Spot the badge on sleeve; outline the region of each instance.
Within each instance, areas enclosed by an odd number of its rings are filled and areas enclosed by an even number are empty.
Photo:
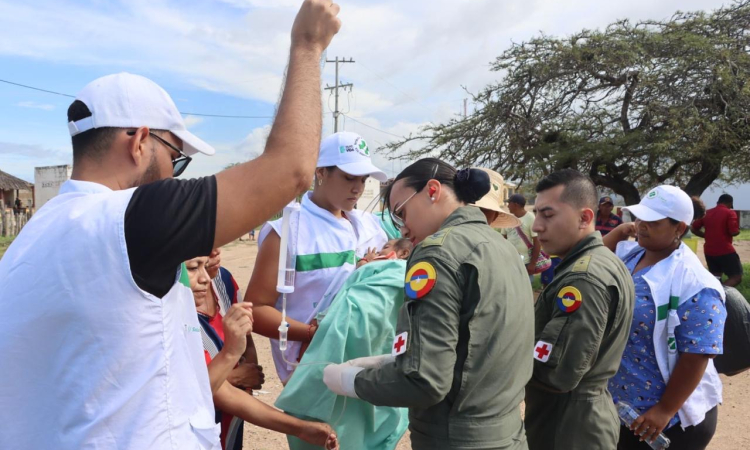
[[[534,356],[533,354],[534,359],[539,361],[543,363],[547,362],[549,358],[552,351],[553,345],[544,341],[539,340],[537,343],[534,350]]]
[[[582,296],[580,291],[574,287],[570,286],[566,286],[559,291],[557,295],[557,305],[562,312],[571,313],[575,311],[580,307],[582,300]]]
[[[418,299],[423,297],[430,292],[436,283],[436,272],[434,268],[430,263],[422,261],[416,264],[409,269],[406,275],[405,282],[405,292],[408,297],[412,299]]]
[[[397,356],[402,354],[406,352],[408,339],[408,332],[403,332],[395,337],[392,348],[392,355]]]

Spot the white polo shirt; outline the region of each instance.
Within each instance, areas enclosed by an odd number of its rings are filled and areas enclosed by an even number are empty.
[[[181,274],[175,270],[175,283],[162,299],[140,289],[132,277],[124,231],[124,214],[135,189],[114,191],[95,183],[68,180],[62,187],[59,195],[46,204],[23,229],[0,262],[0,304],[4,311],[0,316],[0,356],[3,362],[0,378],[0,449],[219,449],[219,426],[214,423],[214,410],[193,296],[189,288],[179,282]]]

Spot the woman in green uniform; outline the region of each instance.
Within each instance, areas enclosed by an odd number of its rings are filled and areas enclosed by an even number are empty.
[[[409,407],[412,449],[527,449],[519,406],[524,397],[524,387],[532,374],[533,324],[532,293],[525,270],[514,248],[490,227],[479,208],[467,205],[480,199],[490,188],[488,174],[476,169],[456,170],[444,161],[428,158],[416,162],[405,169],[385,193],[385,205],[404,236],[417,245],[408,262],[404,289],[405,301],[400,313],[391,354],[358,359],[325,367],[324,383],[337,394],[363,399],[375,405]]]

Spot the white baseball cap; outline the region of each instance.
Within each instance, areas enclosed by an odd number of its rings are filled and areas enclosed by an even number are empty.
[[[320,152],[316,167],[325,167],[336,166],[344,172],[350,175],[359,176],[369,175],[381,182],[387,181],[388,178],[386,174],[375,166],[371,161],[370,150],[365,140],[357,134],[349,132],[339,132],[326,137],[321,143]]]
[[[214,148],[187,130],[182,117],[168,93],[154,82],[144,77],[128,73],[119,73],[98,78],[87,85],[76,95],[76,100],[83,102],[88,108],[92,115],[83,119],[68,123],[69,133],[73,136],[92,129],[105,127],[126,128],[135,128],[146,126],[152,129],[169,131],[182,140],[184,154],[193,155],[199,152],[208,155],[216,153]]]
[[[653,189],[642,199],[638,205],[629,206],[622,209],[631,213],[639,219],[647,222],[656,221],[668,218],[683,222],[688,225],[692,224],[694,211],[692,202],[688,194],[676,186],[662,185]]]

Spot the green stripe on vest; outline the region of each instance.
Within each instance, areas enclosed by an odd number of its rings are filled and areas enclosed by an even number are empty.
[[[666,320],[669,310],[677,310],[679,306],[679,297],[674,296],[670,296],[669,304],[662,305],[657,308],[657,321]]]
[[[190,288],[190,282],[186,266],[183,262],[180,267],[180,275],[179,282],[188,288]]]
[[[355,264],[356,260],[354,250],[335,253],[321,253],[306,255],[298,255],[296,258],[296,272],[303,272],[329,268],[333,268],[342,266],[346,263]]]

